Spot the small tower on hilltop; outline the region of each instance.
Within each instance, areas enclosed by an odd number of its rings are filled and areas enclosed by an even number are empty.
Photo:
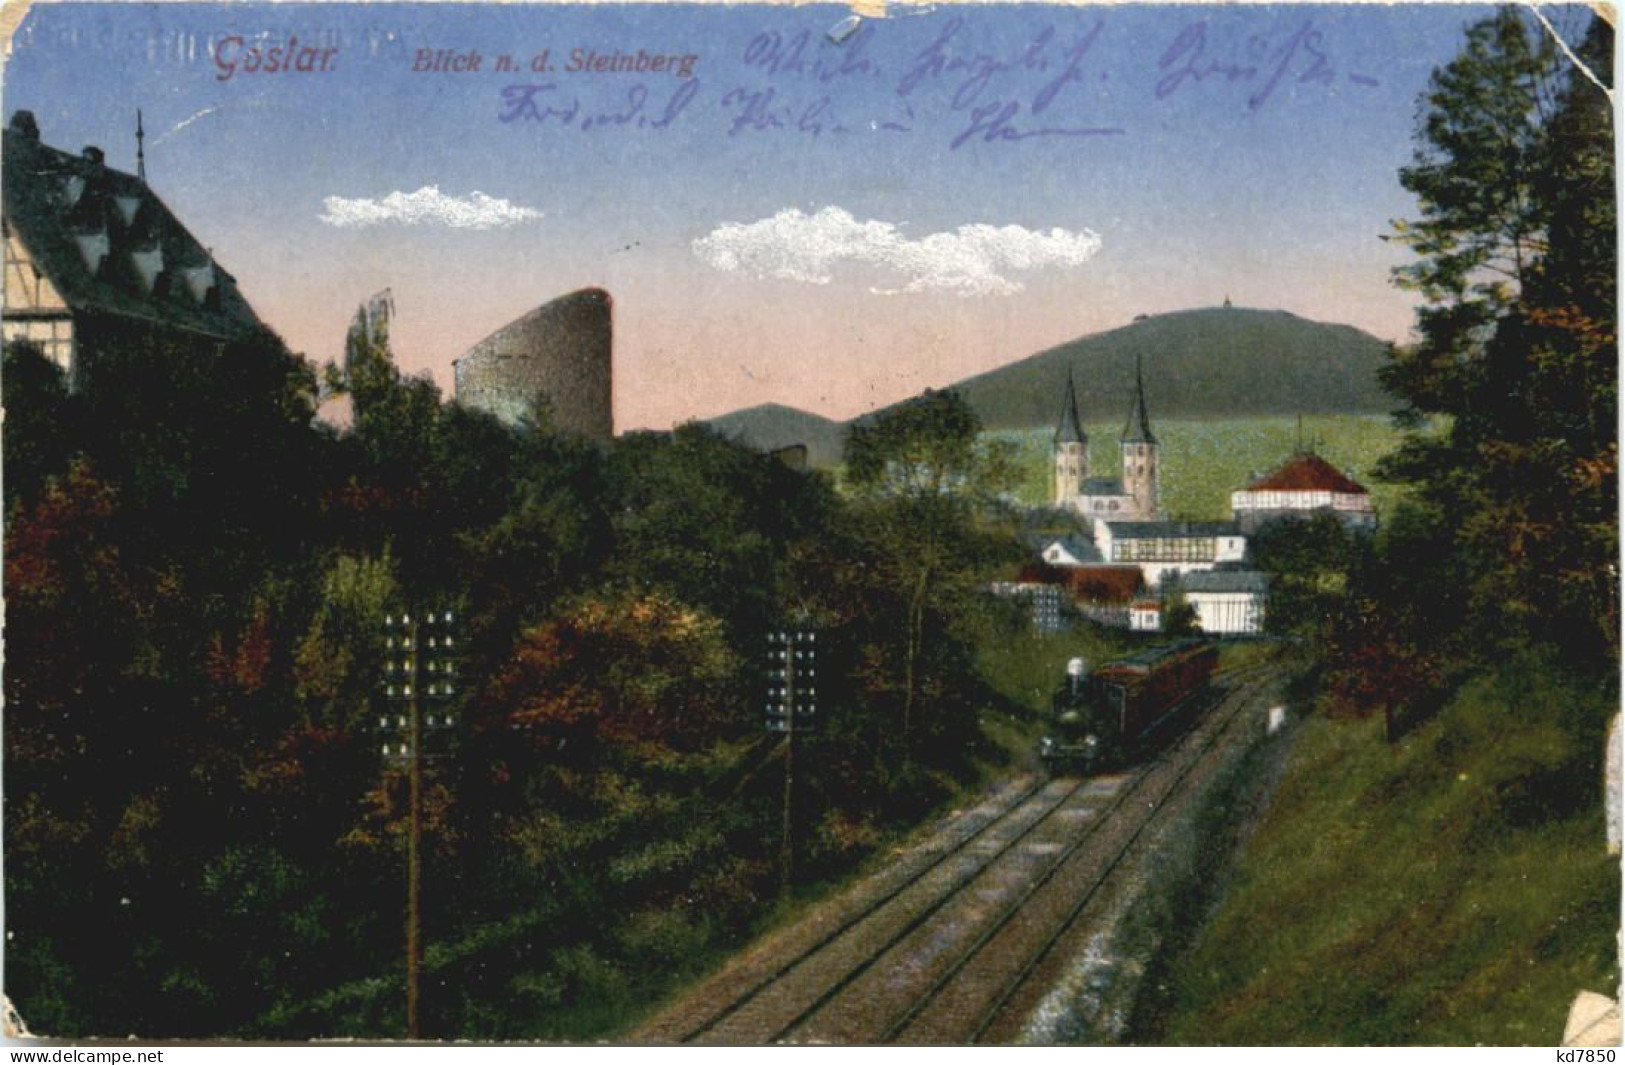
[[[1069,367],[1064,405],[1054,437],[1054,503],[1058,506],[1065,506],[1082,493],[1084,481],[1089,477],[1088,439],[1079,418],[1072,375]]]
[[[1150,425],[1143,381],[1141,362],[1137,355],[1135,393],[1128,420],[1121,437],[1123,491],[1134,498],[1135,517],[1139,520],[1156,520],[1160,512],[1159,487],[1159,447]]]

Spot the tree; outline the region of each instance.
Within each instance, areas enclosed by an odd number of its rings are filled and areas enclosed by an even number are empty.
[[[609,457],[606,475],[616,552],[609,565],[614,578],[631,587],[662,587],[681,601],[707,609],[739,637],[763,631],[777,605],[782,522],[770,484],[776,465],[768,458],[728,441],[703,424],[689,423],[668,434],[636,433],[617,442]]]
[[[18,502],[37,498],[48,477],[63,473],[79,429],[76,423],[79,406],[68,393],[66,374],[33,344],[14,340],[5,344],[0,383],[6,415],[3,424],[5,464],[4,490],[7,512]]]
[[[726,645],[718,620],[661,595],[585,598],[550,621],[526,630],[516,643],[511,660],[490,691],[490,704],[505,724],[522,732],[532,745],[551,750],[550,758],[589,768],[605,746],[636,751],[695,750],[718,738],[727,727],[726,709],[736,701],[740,665]]]
[[[1352,532],[1335,516],[1326,512],[1307,519],[1269,522],[1254,535],[1249,546],[1259,569],[1270,575],[1270,598],[1267,625],[1271,632],[1305,639],[1324,649],[1341,617],[1348,598],[1350,576],[1358,556],[1370,547],[1363,533]]]
[[[1420,219],[1394,222],[1394,237],[1419,257],[1394,271],[1397,285],[1420,293],[1427,302],[1417,317],[1422,344],[1396,353],[1383,378],[1390,391],[1405,401],[1412,425],[1432,412],[1449,412],[1460,403],[1463,390],[1482,383],[1483,349],[1498,318],[1516,305],[1535,261],[1548,247],[1536,189],[1547,147],[1543,123],[1553,107],[1556,79],[1555,51],[1518,10],[1507,6],[1469,28],[1461,55],[1433,75],[1423,100],[1412,166],[1400,170],[1400,183],[1418,198]]]
[[[1162,630],[1166,636],[1183,637],[1194,635],[1199,629],[1199,614],[1180,584],[1175,581],[1168,589],[1162,600]]]
[[[1398,271],[1402,285],[1418,290],[1433,304],[1481,303],[1492,312],[1509,308],[1526,282],[1526,272],[1549,247],[1537,189],[1547,153],[1546,124],[1557,106],[1557,48],[1515,8],[1504,7],[1491,17],[1469,27],[1462,54],[1431,77],[1413,165],[1400,171],[1400,184],[1418,197],[1423,216],[1415,222],[1395,223],[1399,238],[1418,253],[1419,261]]]
[[[1428,300],[1419,313],[1420,344],[1397,352],[1382,377],[1413,429],[1440,418],[1431,432],[1416,432],[1384,463],[1383,476],[1417,484],[1420,504],[1439,524],[1450,561],[1443,568],[1437,555],[1410,564],[1451,571],[1459,580],[1468,610],[1453,621],[1449,596],[1429,596],[1430,572],[1408,571],[1392,592],[1410,599],[1421,619],[1413,630],[1433,648],[1452,640],[1485,649],[1533,641],[1563,646],[1569,662],[1606,671],[1618,656],[1617,553],[1617,396],[1613,140],[1609,97],[1575,65],[1559,58],[1541,29],[1511,7],[1469,28],[1462,55],[1436,74],[1424,102],[1415,164],[1401,172],[1401,182],[1420,199],[1421,220],[1397,224],[1398,236],[1419,255],[1396,279]],[[1609,77],[1613,30],[1593,18],[1579,57],[1593,75]]]
[[[927,391],[922,395],[853,425],[847,436],[845,458],[848,484],[865,506],[860,515],[883,568],[905,604],[902,625],[900,739],[906,760],[911,748],[921,690],[921,667],[930,608],[986,558],[989,547],[980,537],[977,522],[1014,478],[1009,449],[979,442],[980,419],[957,391]]]

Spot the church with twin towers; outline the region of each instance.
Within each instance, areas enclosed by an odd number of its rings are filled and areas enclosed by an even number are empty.
[[[1065,401],[1054,439],[1054,505],[1072,510],[1086,517],[1112,521],[1156,521],[1162,519],[1159,496],[1159,446],[1150,424],[1140,363],[1136,360],[1135,392],[1121,439],[1121,478],[1091,477],[1090,472],[1090,444],[1079,415],[1074,385],[1070,368],[1068,372]]]

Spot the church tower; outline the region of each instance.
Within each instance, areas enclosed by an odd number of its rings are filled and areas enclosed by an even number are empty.
[[[1082,493],[1083,484],[1089,474],[1088,440],[1079,418],[1072,376],[1069,368],[1068,372],[1065,401],[1054,437],[1054,503],[1058,506],[1067,506]]]
[[[1137,520],[1156,520],[1160,514],[1159,485],[1159,446],[1150,426],[1140,361],[1137,355],[1135,397],[1121,439],[1123,485],[1125,494],[1133,496]]]

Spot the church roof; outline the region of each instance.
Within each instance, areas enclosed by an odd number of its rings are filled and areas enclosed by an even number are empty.
[[[1125,496],[1130,494],[1125,488],[1121,478],[1088,478],[1080,483],[1079,496]]]
[[[1135,396],[1121,438],[1122,443],[1139,443],[1156,444],[1157,440],[1151,429],[1145,396],[1140,360],[1136,356],[1136,377]]]
[[[101,150],[87,147],[79,156],[43,144],[31,112],[17,111],[0,139],[4,221],[72,311],[115,315],[151,322],[229,341],[267,336],[269,332],[237,289],[236,283],[141,178],[106,166]]]
[[[1055,444],[1070,443],[1087,444],[1088,440],[1079,417],[1073,379],[1069,368],[1067,378],[1065,401],[1061,417],[1056,430],[1054,440]]]
[[[1252,492],[1275,491],[1326,491],[1345,494],[1368,494],[1365,488],[1338,470],[1318,455],[1310,453],[1299,455],[1266,476],[1249,485],[1246,491]]]

